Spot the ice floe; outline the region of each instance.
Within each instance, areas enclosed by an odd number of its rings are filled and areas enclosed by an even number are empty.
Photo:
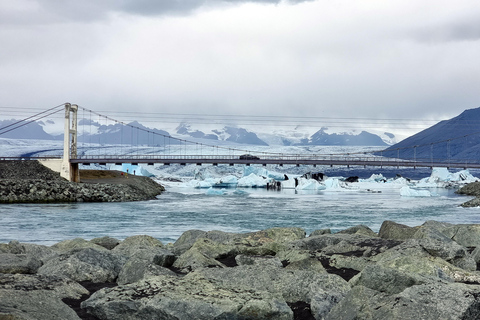
[[[400,189],[400,195],[403,197],[429,197],[433,196],[431,192],[428,190],[423,190],[413,189],[407,186],[405,186]]]

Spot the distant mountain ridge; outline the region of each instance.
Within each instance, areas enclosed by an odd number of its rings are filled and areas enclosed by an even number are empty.
[[[266,146],[271,145],[292,146],[297,145],[302,146],[307,145],[316,146],[320,145],[337,146],[388,146],[390,141],[396,139],[392,133],[384,133],[382,138],[378,135],[364,131],[359,132],[327,133],[328,128],[324,127],[312,134],[290,130],[270,132],[266,129],[255,131],[233,125],[218,125],[205,132],[185,122],[180,123],[175,129],[172,134],[165,130],[149,128],[135,121],[125,125],[121,123],[107,125],[91,120],[83,119],[78,122],[78,141],[105,144],[156,144],[160,145],[164,143],[161,136],[170,136],[186,140],[191,139],[195,140],[199,139],[230,142],[240,144]],[[48,126],[55,124],[50,120],[46,122],[33,122],[26,126],[0,136],[0,138],[58,140],[63,139],[63,134],[46,133]],[[133,127],[138,127],[145,131],[152,133],[151,136],[139,134]],[[16,120],[5,120],[0,122],[0,128],[7,126]],[[88,130],[83,130],[86,126]]]
[[[459,115],[451,119],[442,121],[402,141],[387,148],[382,154],[389,157],[398,157],[404,159],[419,159],[445,161],[452,160],[477,159],[480,157],[480,108],[475,108],[466,110]]]

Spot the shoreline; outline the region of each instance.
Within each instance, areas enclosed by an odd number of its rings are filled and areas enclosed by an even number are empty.
[[[61,203],[84,202],[118,202],[152,200],[165,191],[164,187],[147,177],[131,175],[125,175],[119,171],[97,170],[80,170],[81,183],[69,182],[59,176],[59,174],[45,167],[37,161],[0,161],[0,203]]]

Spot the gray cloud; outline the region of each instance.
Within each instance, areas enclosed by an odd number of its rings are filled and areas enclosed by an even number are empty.
[[[54,0],[19,0],[12,2],[4,2],[0,4],[0,24],[48,24],[61,22],[64,23],[73,23],[103,20],[110,14],[120,13],[132,15],[151,16],[182,15],[186,15],[199,8],[204,7],[250,3],[278,4],[282,2],[292,3],[298,3],[316,0],[169,0],[165,1],[151,0],[84,0],[80,1],[76,0],[64,0],[60,1]]]
[[[432,26],[428,26],[416,31],[415,36],[420,42],[438,42],[461,41],[475,41],[480,40],[480,15],[474,17],[470,17],[461,21],[454,20]]]
[[[182,1],[72,0],[17,0],[0,2],[0,96],[3,106],[49,106],[68,101],[96,110],[134,110],[140,112],[155,112],[303,116],[389,118],[435,118],[456,115],[465,109],[479,106],[480,65],[476,63],[480,46],[479,38],[478,18],[480,11],[467,0],[458,0],[460,4],[442,0],[428,12],[419,10],[417,2],[398,0],[374,2],[377,8],[357,0],[336,1],[224,0],[186,0]]]

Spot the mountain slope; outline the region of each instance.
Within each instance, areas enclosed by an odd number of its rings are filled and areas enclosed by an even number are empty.
[[[12,129],[23,123],[20,123],[16,125],[12,125],[19,120],[10,119],[12,120],[0,120],[0,128],[5,128],[5,129],[0,131],[1,132],[7,132],[5,133],[0,135],[1,138],[18,139],[31,139],[52,140],[56,140],[55,137],[45,132],[42,126],[43,122],[33,122],[14,130],[8,132],[7,131]],[[11,125],[13,126],[6,128],[6,127]]]
[[[378,146],[386,146],[387,144],[377,135],[363,131],[360,134],[356,135],[344,133],[345,134],[336,134],[338,133],[329,134],[325,132],[325,128],[322,128],[310,137],[309,141],[306,141],[306,144],[311,145],[331,145],[354,146],[371,146],[369,145]]]
[[[475,159],[480,158],[480,108],[466,110],[456,117],[449,120],[442,121],[388,148],[382,155],[392,157],[399,157],[405,159],[420,159],[444,161],[452,160]]]

